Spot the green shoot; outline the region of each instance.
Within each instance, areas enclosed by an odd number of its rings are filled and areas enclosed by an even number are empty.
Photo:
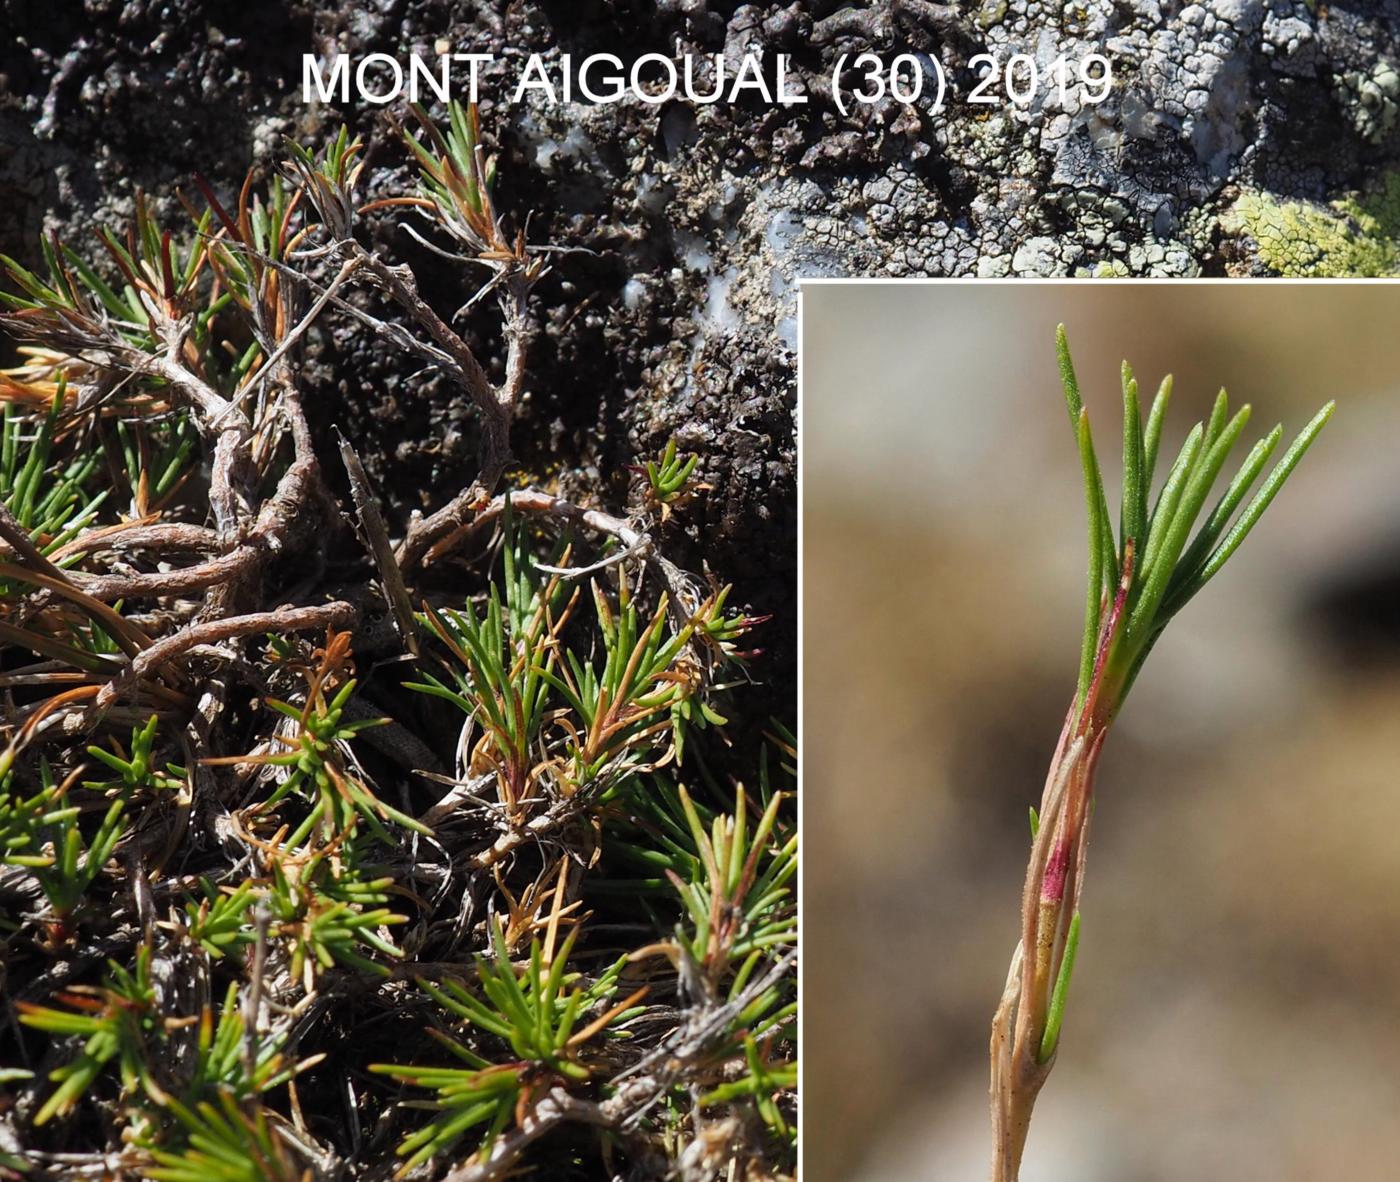
[[[292,1067],[287,1064],[281,1052],[287,1038],[286,1032],[275,1033],[252,1040],[248,1038],[237,983],[232,982],[228,985],[216,1024],[212,1007],[206,1006],[200,1014],[194,1071],[185,1093],[193,1098],[229,1095],[242,1100],[275,1089],[321,1060],[320,1055],[301,1060]],[[249,1062],[250,1040],[256,1045]]]
[[[1254,494],[1246,500],[1283,434],[1278,427],[1251,449],[1202,523],[1200,519],[1250,420],[1248,405],[1231,415],[1226,391],[1219,392],[1209,416],[1191,428],[1153,499],[1156,464],[1172,382],[1165,379],[1143,425],[1136,378],[1125,362],[1121,375],[1123,410],[1122,497],[1115,534],[1092,436],[1063,326],[1057,331],[1058,364],[1068,413],[1080,456],[1088,530],[1088,582],[1076,691],[1038,809],[1030,808],[1032,850],[1025,884],[1021,940],[993,1026],[992,1087],[995,1133],[994,1182],[1015,1182],[1035,1101],[1056,1058],[1080,935],[1080,896],[1096,768],[1104,740],[1144,662],[1168,623],[1224,565],[1254,527],[1334,411],[1330,401],[1307,424]]]
[[[404,952],[381,933],[382,928],[407,922],[407,917],[385,908],[394,879],[387,877],[364,881],[348,867],[337,877],[322,854],[290,870],[274,860],[272,883],[264,897],[273,920],[273,932],[288,949],[290,974],[310,994],[320,973],[337,966],[376,976],[387,976],[390,970],[372,957],[374,953],[394,959],[402,958]]]
[[[754,1039],[747,1035],[743,1039],[746,1073],[738,1079],[722,1084],[701,1096],[698,1102],[704,1108],[730,1104],[741,1099],[752,1099],[761,1120],[775,1135],[796,1144],[796,1124],[789,1120],[778,1104],[777,1093],[797,1087],[798,1070],[796,1062],[769,1063],[762,1056]]]
[[[157,1182],[304,1182],[310,1171],[304,1171],[291,1154],[291,1139],[280,1132],[278,1120],[261,1104],[240,1102],[228,1091],[220,1091],[214,1101],[204,1100],[188,1107],[173,1097],[166,1098],[165,1106],[174,1114],[185,1133],[187,1144],[181,1149],[168,1149],[147,1141],[146,1147],[156,1165],[148,1167],[143,1173]]]
[[[1150,514],[1146,511],[1171,383],[1165,380],[1143,429],[1135,379],[1124,366],[1124,488],[1116,542],[1103,490],[1103,481],[1063,326],[1056,338],[1066,402],[1078,441],[1089,520],[1089,576],[1078,688],[1078,702],[1085,703],[1094,673],[1103,618],[1130,550],[1135,556],[1135,568],[1124,607],[1124,624],[1109,640],[1096,704],[1103,718],[1113,717],[1147,654],[1170,619],[1222,568],[1257,522],[1332,414],[1336,404],[1328,402],[1300,433],[1230,528],[1226,529],[1282,434],[1280,427],[1253,448],[1204,524],[1195,528],[1212,490],[1251,417],[1247,405],[1230,419],[1224,390],[1217,398],[1209,424],[1201,422],[1192,429],[1170,469]]]
[[[392,824],[417,833],[429,832],[420,822],[381,800],[359,774],[349,768],[346,756],[351,739],[367,728],[387,723],[388,718],[346,722],[343,715],[358,683],[352,678],[335,687],[349,668],[349,633],[331,632],[318,664],[306,671],[307,691],[301,707],[268,697],[266,705],[289,721],[275,734],[273,752],[204,760],[210,765],[260,765],[282,770],[282,779],[271,795],[257,806],[259,813],[270,813],[290,797],[311,805],[285,843],[296,849],[315,836],[326,847],[352,835],[362,820],[383,843],[394,845],[397,839],[387,826]]]
[[[45,828],[31,834],[27,847],[36,851],[21,862],[30,868],[48,900],[54,914],[54,934],[61,940],[70,933],[69,919],[110,858],[117,844],[127,832],[128,819],[125,814],[128,798],[125,794],[119,796],[107,807],[90,838],[85,839],[79,824],[80,807],[63,807],[69,780],[62,785],[55,784],[49,765],[45,761],[40,768],[42,806],[34,806],[34,798],[27,802],[30,817],[40,808]]]
[[[255,933],[247,918],[248,910],[256,903],[258,896],[252,881],[244,879],[236,888],[219,890],[206,878],[201,878],[200,883],[204,897],[197,901],[191,900],[185,904],[185,927],[189,937],[198,944],[215,960],[221,959],[231,950],[236,950],[253,941]]]
[[[492,256],[511,256],[512,248],[500,231],[491,197],[496,175],[495,160],[487,158],[481,145],[480,122],[475,104],[465,107],[454,99],[448,106],[448,125],[442,130],[418,103],[410,107],[423,132],[423,139],[404,129],[403,140],[419,165],[420,181],[415,203],[433,211],[439,224],[484,261],[501,261]],[[523,244],[517,245],[516,252],[523,251]]]
[[[363,143],[359,137],[351,139],[347,125],[342,125],[337,134],[318,152],[313,152],[293,141],[288,142],[289,157],[288,168],[298,181],[332,237],[338,241],[350,237],[355,210],[354,195],[363,167]]]
[[[62,1010],[18,1001],[22,1024],[56,1034],[86,1037],[81,1053],[71,1062],[52,1071],[49,1079],[59,1085],[34,1117],[34,1125],[42,1125],[56,1115],[66,1115],[91,1086],[106,1065],[116,1059],[125,1091],[132,1091],[140,1082],[149,1085],[150,1078],[146,1060],[146,1043],[156,1029],[155,994],[150,979],[150,948],[144,945],[138,949],[135,972],[130,973],[115,962],[109,962],[111,971],[105,985],[98,989],[74,987],[58,996],[70,1008]]]
[[[700,460],[698,453],[683,458],[678,455],[676,440],[671,438],[659,459],[647,461],[645,467],[646,484],[645,499],[648,505],[660,510],[662,521],[667,520],[673,511],[691,497],[698,487],[691,484],[691,478]]]
[[[500,922],[492,928],[493,958],[476,957],[480,995],[449,979],[440,987],[421,980],[417,984],[448,1012],[483,1033],[507,1042],[516,1061],[495,1063],[439,1030],[429,1031],[467,1067],[449,1068],[375,1064],[369,1070],[437,1092],[436,1117],[398,1147],[406,1171],[451,1149],[464,1135],[479,1127],[478,1152],[488,1152],[492,1143],[530,1100],[551,1085],[570,1087],[587,1081],[591,1075],[579,1052],[597,1035],[627,1017],[645,988],[589,1019],[590,1011],[612,1000],[625,957],[588,988],[574,986],[578,975],[568,972],[568,959],[578,932],[574,928],[552,957],[534,940],[527,967],[521,976],[511,962]]]
[[[732,962],[742,961],[754,953],[797,944],[796,906],[790,887],[797,870],[798,835],[783,838],[775,832],[782,794],[775,794],[750,833],[746,793],[737,788],[734,814],[716,816],[706,828],[684,786],[678,792],[697,855],[692,861],[690,874],[684,877],[671,868],[665,872],[683,901],[689,923],[678,929],[677,941],[688,957],[713,981],[726,973]]]

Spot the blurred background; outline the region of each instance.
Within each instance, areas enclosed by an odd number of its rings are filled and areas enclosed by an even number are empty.
[[[1395,1177],[1400,1149],[1400,292],[1394,286],[1073,283],[1063,285],[803,286],[804,708],[803,1154],[806,1180],[979,1182],[988,1168],[987,1038],[1016,937],[1029,824],[1074,685],[1082,622],[1086,540],[1077,454],[1056,375],[1053,326],[1066,323],[1117,523],[1121,360],[1132,362],[1147,402],[1166,371],[1177,377],[1158,479],[1221,385],[1257,409],[1239,454],[1281,420],[1288,440],[1326,399],[1339,400],[1335,418],[1239,553],[1167,629],[1109,738],[1100,768],[1079,953],[1058,1063],[1037,1105],[1022,1182],[1270,1182]]]

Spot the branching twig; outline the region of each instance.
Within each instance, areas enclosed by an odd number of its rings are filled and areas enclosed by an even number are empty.
[[[120,696],[153,672],[195,646],[209,644],[233,638],[270,632],[277,633],[342,627],[354,621],[356,613],[352,604],[335,602],[326,605],[291,607],[192,624],[172,635],[154,643],[130,663],[124,674],[105,685],[99,693],[95,704],[100,710],[108,707]]]

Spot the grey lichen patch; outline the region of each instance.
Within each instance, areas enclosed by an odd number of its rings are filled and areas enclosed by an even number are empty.
[[[1393,130],[1400,115],[1400,72],[1391,61],[1382,61],[1366,72],[1351,70],[1338,74],[1334,80],[1334,92],[1350,124],[1362,138],[1371,143],[1380,143]]]
[[[1219,253],[1221,200],[1237,191],[1335,192],[1355,183],[1362,134],[1331,96],[1333,80],[1351,71],[1384,97],[1392,82],[1376,62],[1395,58],[1396,33],[1379,17],[1319,15],[1299,0],[1202,0],[1180,6],[1155,0],[977,0],[951,24],[928,24],[899,4],[876,16],[840,8],[826,19],[809,3],[743,6],[726,16],[702,4],[676,26],[679,52],[790,53],[808,103],[800,109],[763,112],[759,129],[724,107],[568,112],[528,109],[521,126],[527,155],[578,207],[623,210],[646,229],[645,245],[618,244],[639,263],[626,288],[631,309],[678,303],[677,339],[694,343],[696,333],[742,338],[765,330],[783,353],[795,343],[796,285],[806,276],[1028,275],[1109,274],[1184,276],[1228,270],[1237,256]],[[870,51],[911,54],[931,81],[935,57],[949,73],[953,96],[941,111],[932,108],[932,86],[910,107],[888,100],[840,112],[830,100],[829,71],[837,55]],[[1046,73],[1057,60],[1071,65],[1065,85],[1042,85],[1028,102],[978,105],[965,101],[980,76],[968,64],[981,51],[1004,62],[1024,54]],[[1073,69],[1090,52],[1111,60],[1114,84],[1102,103]],[[662,243],[674,263],[666,283],[646,283],[640,265]],[[674,364],[686,373],[695,363],[693,347],[675,348]],[[1373,119],[1385,122],[1385,104],[1367,99]]]
[[[1272,6],[1265,16],[1262,32],[1262,51],[1272,59],[1273,68],[1282,73],[1306,77],[1314,73],[1316,65],[1317,42],[1311,22],[1291,13],[1281,6]],[[1316,11],[1310,4],[1307,11],[1309,16]]]
[[[1378,60],[1391,60],[1396,31],[1381,17],[1323,17],[1296,0],[1203,0],[1178,7],[1150,0],[1116,5],[1105,0],[1073,0],[1053,7],[1012,0],[993,22],[987,2],[977,9],[978,40],[1004,62],[1012,53],[1029,54],[1043,67],[1058,59],[1074,62],[1093,51],[1112,60],[1115,83],[1106,101],[1095,103],[1084,84],[1049,88],[1029,104],[928,116],[925,133],[937,158],[976,189],[967,207],[977,274],[985,276],[1068,274],[1192,275],[1229,268],[1230,259],[1219,255],[1219,201],[1235,184],[1249,190],[1334,191],[1355,183],[1359,136],[1383,136],[1391,90],[1400,83]],[[1367,121],[1361,126],[1328,100],[1333,78],[1355,70]]]
[[[1100,262],[1091,268],[1081,268],[1076,273],[1076,277],[1109,278],[1124,278],[1130,276],[1130,272],[1126,264],[1118,260],[1108,260]]]
[[[1209,0],[1184,7],[1176,18],[1149,32],[1131,33],[1119,39],[1121,50],[1140,54],[1139,97],[1180,140],[1188,144],[1207,177],[1228,174],[1246,143],[1246,124],[1255,100],[1246,45],[1258,35],[1265,14],[1264,0]]]
[[[1062,274],[1074,267],[1083,253],[1083,248],[1073,243],[1066,243],[1048,235],[1027,240],[1018,247],[1012,258],[1011,271],[1013,275],[1025,277],[1048,277]]]

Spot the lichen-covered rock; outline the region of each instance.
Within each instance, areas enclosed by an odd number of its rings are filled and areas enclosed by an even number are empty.
[[[1358,134],[1371,143],[1379,143],[1394,129],[1400,110],[1400,73],[1390,61],[1381,61],[1368,71],[1350,70],[1336,75],[1334,91],[1343,106],[1346,116]]]
[[[797,274],[1221,273],[1269,253],[1233,244],[1240,218],[1188,236],[1179,224],[1200,209],[1218,215],[1233,203],[1232,187],[1325,204],[1361,187],[1395,161],[1400,74],[1395,4],[1319,5],[1302,0],[1130,0],[998,0],[961,10],[903,0],[868,8],[829,0],[721,6],[704,1],[660,4],[651,16],[561,2],[456,8],[439,0],[370,4],[286,5],[271,22],[234,5],[92,2],[81,25],[54,9],[3,0],[4,26],[15,34],[4,49],[0,95],[0,179],[21,198],[0,213],[0,237],[28,237],[48,213],[80,220],[137,181],[158,192],[196,170],[233,177],[250,155],[266,159],[284,134],[309,132],[334,113],[305,109],[296,94],[301,52],[430,53],[437,44],[498,53],[485,88],[498,107],[493,125],[523,171],[517,191],[555,224],[586,221],[595,240],[618,228],[661,227],[659,242],[619,253],[641,259],[660,248],[683,262],[704,243],[715,272],[688,267],[685,299],[708,304],[712,280],[742,258],[770,294],[761,311],[769,325],[792,320]],[[599,51],[789,55],[803,106],[622,104],[561,109],[499,101],[526,54]],[[945,110],[933,111],[930,87],[909,107],[888,99],[841,114],[831,97],[830,74],[839,54],[868,50],[941,63],[952,88]],[[967,101],[986,67],[969,68],[977,53],[1028,56],[1045,75],[1058,58],[1075,67],[1090,52],[1110,60],[1115,80],[1105,102],[1089,102],[1094,88],[1075,76],[1012,104],[999,81],[990,107]],[[362,127],[377,122],[376,111],[350,112]]]

